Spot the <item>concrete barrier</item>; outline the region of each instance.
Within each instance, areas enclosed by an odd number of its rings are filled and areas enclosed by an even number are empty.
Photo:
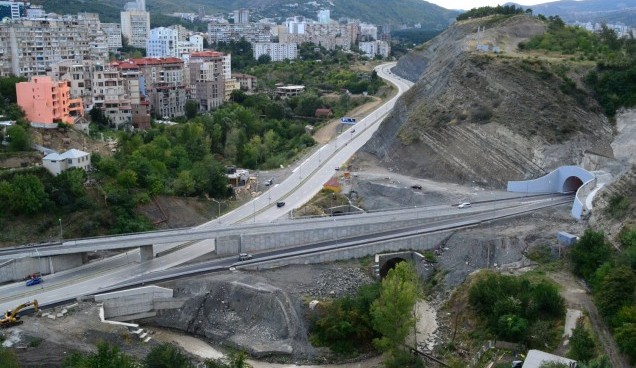
[[[117,321],[125,321],[141,319],[155,316],[157,310],[179,308],[183,303],[183,301],[172,299],[174,290],[153,285],[149,286],[102,294],[95,295],[94,300],[103,304],[105,318]]]
[[[0,263],[0,283],[20,281],[29,275],[34,273],[51,274],[81,266],[83,262],[82,254],[76,253],[57,256],[34,258],[29,257],[13,259]]]

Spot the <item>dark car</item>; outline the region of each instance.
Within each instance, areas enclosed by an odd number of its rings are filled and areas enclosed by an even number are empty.
[[[421,190],[422,188],[422,186],[420,185],[412,185],[411,187],[412,189],[416,189]]]
[[[42,277],[35,277],[30,279],[26,282],[26,286],[33,286],[42,283],[43,281]]]
[[[278,208],[280,208],[284,206],[285,206],[285,202],[282,201],[278,201],[280,202],[276,202],[278,203],[276,204]]]

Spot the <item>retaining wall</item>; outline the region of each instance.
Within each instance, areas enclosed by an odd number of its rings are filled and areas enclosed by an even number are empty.
[[[49,274],[66,270],[81,266],[83,263],[83,256],[81,253],[37,258],[31,258],[27,257],[8,260],[0,263],[0,283],[21,281],[28,275],[36,273]]]

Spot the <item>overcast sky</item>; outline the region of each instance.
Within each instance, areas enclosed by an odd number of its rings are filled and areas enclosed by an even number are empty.
[[[502,1],[492,0],[424,0],[426,1],[440,6],[449,9],[458,9],[469,10],[473,8],[485,6],[491,6],[502,5],[509,2],[512,2],[526,6],[527,5],[532,5],[544,3],[549,2],[555,0],[522,0],[518,1],[506,0]]]

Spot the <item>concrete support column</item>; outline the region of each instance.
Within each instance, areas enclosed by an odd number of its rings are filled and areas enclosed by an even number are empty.
[[[81,260],[82,264],[84,264],[88,263],[88,252],[82,252],[81,255]]]
[[[146,245],[142,246],[139,247],[140,255],[140,262],[144,262],[153,259],[153,246],[151,243],[150,245]]]

